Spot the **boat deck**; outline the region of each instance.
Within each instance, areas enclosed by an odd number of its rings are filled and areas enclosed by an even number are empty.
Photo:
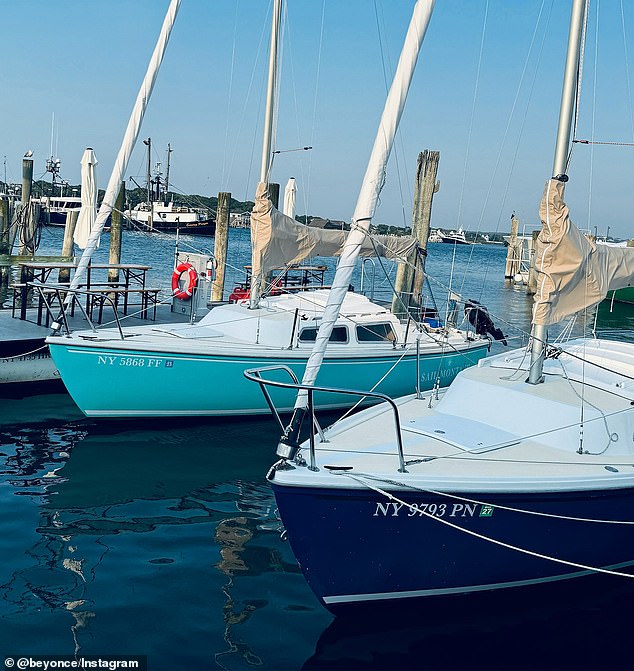
[[[437,400],[427,392],[418,400],[414,394],[397,401],[406,473],[399,472],[396,422],[391,406],[381,405],[361,412],[326,430],[327,443],[316,442],[316,464],[319,470],[308,476],[302,469],[283,471],[275,478],[290,485],[318,487],[363,487],[368,473],[378,486],[401,483],[398,487],[450,491],[478,491],[486,481],[489,490],[512,491],[528,487],[542,491],[612,488],[634,485],[634,448],[631,428],[633,411],[628,393],[623,390],[610,391],[599,385],[585,389],[583,453],[579,454],[581,394],[578,383],[563,376],[550,376],[546,383],[529,388],[532,410],[540,414],[539,423],[518,402],[515,413],[500,413],[500,402],[486,406],[472,394],[474,379],[479,390],[486,388],[486,397],[496,399],[504,397],[513,404],[513,396],[527,393],[525,375],[517,377],[485,360],[481,365],[465,370]],[[304,444],[301,455],[310,462],[308,444]],[[361,479],[355,486],[355,476]]]

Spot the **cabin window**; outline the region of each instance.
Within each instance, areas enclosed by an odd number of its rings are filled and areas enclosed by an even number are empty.
[[[333,328],[332,332],[329,339],[329,342],[342,343],[348,342],[348,331],[346,326],[338,326]],[[317,328],[303,328],[299,335],[299,342],[315,342],[317,333]]]
[[[389,323],[383,323],[360,325],[356,325],[356,331],[358,342],[393,342],[397,339],[392,327],[393,326]]]

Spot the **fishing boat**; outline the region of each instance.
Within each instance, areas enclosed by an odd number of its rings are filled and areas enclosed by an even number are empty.
[[[215,232],[215,222],[213,218],[206,216],[194,208],[184,205],[178,205],[171,201],[159,200],[149,203],[143,202],[130,209],[125,211],[125,215],[133,227],[150,232],[177,233],[213,236]]]
[[[632,250],[596,246],[572,225],[564,198],[586,0],[574,0],[553,175],[546,184],[540,207],[541,229],[537,257],[538,282],[530,347],[480,360],[477,366],[463,370],[446,390],[391,399],[317,432],[312,430],[308,441],[300,442],[291,421],[278,445],[279,460],[268,473],[290,545],[311,588],[327,608],[335,612],[354,605],[407,601],[416,598],[518,587],[600,573],[629,578],[634,576],[623,569],[634,562],[634,344],[582,337],[563,343],[547,343],[545,328],[599,302],[607,292],[627,285],[634,275]],[[305,397],[316,393],[313,383],[297,385]],[[248,375],[261,384],[265,371]]]
[[[39,202],[40,206],[40,216],[42,221],[45,225],[56,226],[63,226],[66,224],[67,216],[70,212],[79,212],[81,205],[81,197],[77,196],[42,196],[41,198],[31,199],[35,202]]]
[[[152,142],[149,138],[143,141],[147,148],[146,200],[126,210],[124,214],[131,226],[149,232],[173,233],[180,232],[189,234],[213,236],[215,232],[215,220],[210,214],[184,204],[176,204],[168,197],[171,154],[173,151],[168,143],[167,150],[167,168],[164,180],[159,163],[152,175],[151,162],[152,158],[151,154]]]
[[[271,203],[268,187],[272,152],[273,93],[276,89],[278,36],[283,2],[277,0],[273,11],[271,54],[261,172],[251,219],[253,265],[249,295],[233,303],[216,306],[197,323],[166,328],[146,327],[78,332],[47,339],[53,359],[71,396],[86,415],[104,417],[268,414],[271,400],[283,411],[293,410],[294,394],[276,390],[268,401],[242,374],[247,368],[285,366],[297,377],[304,371],[320,324],[326,319],[331,290],[299,287],[300,291],[282,292],[275,271],[281,265],[289,269],[307,257],[341,255],[351,236],[336,230],[323,231],[303,225],[278,211]],[[332,344],[319,377],[326,384],[348,383],[389,393],[404,394],[421,385],[426,389],[449,383],[460,370],[475,363],[487,353],[491,340],[472,329],[460,329],[435,317],[402,323],[386,308],[349,290],[349,280],[340,294],[342,308],[329,336]],[[405,260],[417,244],[413,237],[369,236],[363,233],[354,244],[360,254]],[[197,279],[190,267],[176,268],[175,296],[193,292]],[[324,394],[314,400],[320,408],[337,408],[351,404],[346,394]],[[184,291],[177,276],[182,273],[188,289]],[[183,386],[190,386],[190,392],[183,393]],[[272,282],[265,280],[273,272]]]

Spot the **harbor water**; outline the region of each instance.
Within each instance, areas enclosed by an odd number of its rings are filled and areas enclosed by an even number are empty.
[[[0,401],[0,652],[1,658],[43,655],[145,655],[151,671],[234,669],[603,669],[632,668],[629,640],[634,582],[596,575],[565,583],[465,597],[438,597],[400,610],[372,609],[336,620],[321,607],[306,584],[287,543],[280,537],[281,527],[265,476],[274,459],[279,430],[271,417],[233,419],[97,420],[84,418],[65,392],[28,396],[8,395]],[[512,287],[503,278],[506,249],[494,245],[458,246],[431,244],[427,269],[443,283],[456,291],[484,303],[513,346],[520,343],[528,328],[531,304],[523,287]],[[169,287],[174,255],[174,237],[125,232],[123,261],[148,263],[152,285]],[[599,334],[631,340],[634,313],[601,307],[596,323]],[[249,261],[248,231],[231,229],[229,257],[233,264],[227,286],[241,279],[242,266]],[[363,287],[370,291],[372,268],[376,269],[375,297],[390,290],[378,264],[367,264]],[[59,253],[62,231],[46,229],[40,252]],[[176,394],[202,394],[215,380],[193,383],[184,379]],[[181,239],[180,248],[210,245],[209,239]],[[418,561],[425,549],[412,540],[411,561]],[[592,314],[575,329],[590,330],[596,322]],[[106,260],[109,239],[105,236],[97,257]],[[346,558],[332,556],[333,567]]]

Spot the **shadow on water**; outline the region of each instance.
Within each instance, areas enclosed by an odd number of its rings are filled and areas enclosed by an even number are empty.
[[[631,625],[631,603],[634,596],[634,583],[620,578],[593,576],[571,581],[529,588],[464,596],[431,598],[406,607],[368,609],[336,618],[321,634],[314,653],[303,665],[303,671],[352,671],[356,670],[393,671],[416,669],[584,669],[600,671],[633,668],[629,645]]]

